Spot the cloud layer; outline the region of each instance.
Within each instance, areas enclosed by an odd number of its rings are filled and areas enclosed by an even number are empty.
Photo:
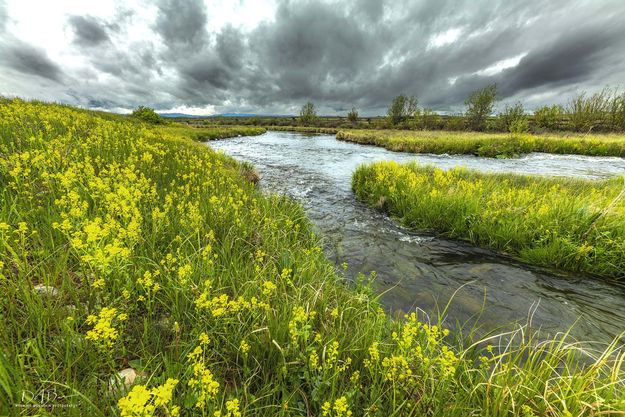
[[[277,1],[272,12],[273,17],[246,28],[235,20],[217,26],[219,9],[202,0],[159,0],[148,4],[113,3],[109,14],[66,14],[56,23],[65,35],[53,56],[41,45],[25,40],[12,27],[16,25],[10,2],[0,0],[0,92],[116,110],[132,108],[143,103],[164,110],[174,108],[205,108],[221,112],[294,113],[308,99],[316,103],[325,114],[340,113],[356,105],[365,114],[381,114],[394,96],[400,94],[418,95],[421,104],[443,111],[458,111],[469,92],[496,81],[502,101],[523,100],[528,107],[563,101],[579,90],[593,91],[605,85],[625,85],[625,3],[619,0],[572,2],[560,0],[500,1],[382,1],[378,0],[324,1]]]

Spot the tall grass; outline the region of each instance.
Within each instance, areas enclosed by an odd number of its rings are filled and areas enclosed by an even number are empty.
[[[458,132],[434,131],[360,130],[342,130],[337,133],[337,139],[363,144],[381,146],[393,151],[441,154],[470,154],[488,157],[513,157],[532,152],[542,152],[560,154],[577,154],[599,156],[625,156],[625,135],[614,134],[594,135],[559,135],[555,134],[547,135],[536,135],[525,133],[502,134],[496,133]]]
[[[259,135],[265,133],[266,129],[262,127],[242,126],[223,126],[201,127],[191,127],[180,124],[176,124],[159,128],[164,132],[202,142],[238,136],[250,136]]]
[[[358,168],[353,177],[353,188],[359,197],[371,204],[381,205],[409,227],[434,230],[456,238],[465,239],[477,244],[515,255],[531,263],[621,279],[625,277],[625,182],[619,177],[602,181],[537,177],[508,174],[489,174],[458,168],[447,171],[411,163],[382,162]]]
[[[441,319],[429,322],[424,315],[410,314],[403,320],[391,320],[381,309],[364,277],[348,286],[322,252],[300,205],[282,197],[263,195],[240,175],[242,167],[232,159],[167,129],[159,129],[60,106],[12,100],[0,103],[0,402],[0,414],[39,414],[85,416],[135,415],[262,416],[442,416],[579,415],[616,413],[623,411],[623,355],[616,345],[606,346],[604,353],[589,357],[591,365],[581,366],[588,353],[565,339],[539,343],[521,330],[479,343],[447,332]],[[123,369],[138,375],[132,383],[113,377]]]

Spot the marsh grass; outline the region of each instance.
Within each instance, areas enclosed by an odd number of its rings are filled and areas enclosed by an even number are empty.
[[[505,334],[480,343],[446,331],[443,316],[430,323],[425,316],[410,313],[402,320],[391,320],[383,311],[364,276],[349,285],[325,257],[300,205],[284,197],[262,194],[240,174],[247,168],[174,130],[153,127],[62,106],[7,100],[0,103],[0,390],[0,414],[24,414],[88,416],[132,415],[265,416],[505,416],[616,415],[623,410],[623,355],[615,343],[594,358],[564,339],[547,342]],[[140,375],[131,387],[113,389],[109,381],[115,373],[130,366]],[[589,357],[585,366],[575,358]]]
[[[559,154],[577,154],[599,156],[625,156],[625,135],[619,134],[586,135],[574,134],[553,134],[535,135],[527,133],[488,133],[466,132],[432,131],[354,130],[340,130],[337,134],[337,139],[363,144],[367,144],[384,147],[393,151],[420,153],[445,154],[469,154],[487,157],[513,157],[532,152],[541,152]]]
[[[353,187],[358,197],[373,205],[383,200],[385,209],[409,227],[433,230],[455,238],[465,239],[477,244],[514,255],[530,263],[620,279],[625,278],[625,183],[622,177],[599,181],[504,174],[492,174],[457,168],[446,171],[429,166],[421,166],[415,163],[399,164],[392,162],[382,162],[357,168],[353,178]]]

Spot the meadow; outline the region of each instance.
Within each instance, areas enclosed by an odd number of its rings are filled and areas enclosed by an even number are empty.
[[[552,416],[617,415],[625,413],[623,354],[616,342],[597,351],[563,337],[552,340],[539,339],[523,327],[475,341],[471,334],[451,333],[444,326],[445,311],[426,315],[410,311],[401,319],[392,319],[381,307],[365,276],[348,283],[337,268],[326,259],[301,206],[285,197],[263,194],[242,175],[247,167],[171,129],[63,106],[4,99],[0,101],[0,401],[0,414],[120,416],[330,416]]]
[[[359,198],[388,212],[410,228],[429,230],[513,255],[532,264],[588,273],[621,280],[625,278],[625,202],[623,198],[625,191],[624,178],[620,177],[600,181],[507,174],[482,173],[459,167],[446,171],[437,168],[410,163],[381,162],[359,167],[353,177],[353,189]]]
[[[380,146],[393,151],[420,153],[445,154],[469,154],[487,157],[513,157],[532,152],[541,152],[559,154],[576,154],[598,156],[625,156],[625,134],[594,134],[588,135],[572,133],[568,134],[554,133],[550,134],[510,133],[491,133],[456,131],[416,131],[394,130],[341,130],[336,135],[337,139],[362,144]]]

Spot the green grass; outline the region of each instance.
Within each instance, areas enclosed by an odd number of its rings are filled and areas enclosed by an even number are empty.
[[[334,128],[330,128],[309,126],[268,126],[266,129],[276,131],[283,131],[303,133],[310,133],[331,134],[337,134],[338,129]]]
[[[393,162],[381,162],[359,167],[353,177],[353,188],[358,197],[373,205],[383,208],[410,228],[431,230],[514,255],[530,263],[620,279],[625,279],[625,181],[621,177],[599,181],[504,174],[491,174],[458,168],[447,171],[414,163],[400,164]]]
[[[264,133],[268,130],[262,127],[244,126],[225,126],[203,127],[191,127],[180,124],[175,124],[158,128],[162,131],[170,134],[188,138],[193,140],[202,142],[239,136],[250,136],[259,135]]]
[[[625,156],[625,135],[621,134],[586,135],[578,134],[546,134],[542,135],[493,133],[435,131],[366,130],[340,130],[337,134],[337,139],[363,144],[380,146],[393,151],[421,153],[446,154],[470,154],[488,157],[513,157],[532,152],[542,152],[558,154],[577,154],[599,156]]]
[[[540,342],[522,329],[475,342],[441,328],[444,311],[430,322],[422,315],[394,321],[384,313],[364,278],[348,285],[323,254],[301,206],[283,197],[263,194],[241,176],[243,169],[237,162],[175,132],[65,107],[13,100],[0,102],[0,389],[0,414],[100,416],[140,414],[151,406],[155,415],[243,416],[504,416],[617,415],[625,409],[622,365],[625,357],[614,343],[598,353],[563,339]],[[109,387],[110,376],[130,365],[141,375],[127,391]],[[47,408],[18,408],[39,405],[47,400]],[[35,292],[41,284],[54,288]]]

